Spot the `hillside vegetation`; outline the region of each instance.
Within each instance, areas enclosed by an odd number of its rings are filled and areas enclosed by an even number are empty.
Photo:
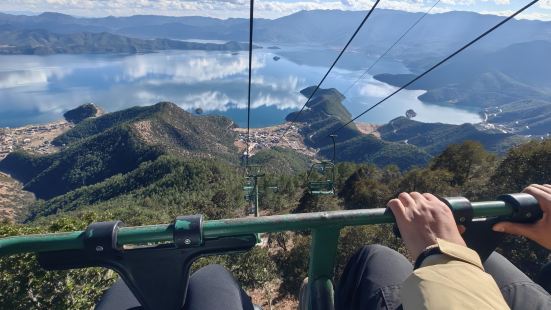
[[[403,117],[399,117],[392,120],[378,129],[382,139],[386,141],[402,142],[420,147],[431,155],[436,155],[440,153],[451,144],[460,143],[467,140],[479,141],[487,150],[498,153],[504,153],[512,144],[519,143],[526,140],[516,135],[499,131],[481,130],[474,125],[467,123],[460,125],[456,125],[440,123],[426,123],[420,122]]]
[[[437,156],[426,167],[403,171],[394,166],[379,168],[373,165],[345,163],[337,164],[336,188],[339,196],[316,197],[304,192],[304,175],[287,175],[274,171],[268,172],[263,186],[262,210],[271,213],[306,212],[348,209],[385,207],[386,201],[402,191],[429,191],[445,196],[463,195],[473,200],[493,199],[500,193],[517,192],[530,183],[548,183],[551,166],[551,139],[541,142],[533,142],[510,150],[505,158],[501,159],[487,153],[481,145],[474,142],[452,145]],[[120,219],[130,225],[150,224],[170,221],[178,214],[204,213],[209,219],[243,216],[246,204],[241,196],[242,175],[234,165],[209,159],[185,159],[166,155],[140,165],[132,172],[117,175],[95,185],[85,186],[61,196],[36,204],[30,221],[25,226],[0,224],[0,236],[81,229],[93,221]],[[12,309],[66,308],[85,309],[92,307],[104,289],[114,281],[114,275],[102,269],[95,269],[49,272],[42,271],[31,254],[0,258],[0,306]],[[226,265],[248,290],[263,289],[263,295],[271,294],[280,298],[295,298],[307,270],[309,235],[302,233],[268,234],[268,248],[258,247],[248,254],[218,257],[199,262],[200,266],[212,261]],[[405,249],[393,235],[389,225],[350,228],[342,231],[335,280],[336,282],[348,258],[356,249],[365,244],[377,243],[386,245],[405,253]],[[520,238],[510,237],[497,249],[530,276],[534,276],[547,258],[548,251]],[[278,185],[280,192],[272,193],[263,188],[267,185]],[[33,299],[26,293],[31,290],[35,293]],[[277,283],[275,292],[269,288]],[[260,301],[268,307],[266,298]],[[14,287],[13,282],[22,283]]]
[[[25,189],[34,193],[39,198],[48,199],[68,192],[83,186],[95,184],[117,174],[130,172],[144,162],[154,160],[164,154],[175,154],[192,157],[215,157],[233,162],[238,158],[233,143],[236,135],[229,129],[233,123],[229,120],[222,117],[210,116],[195,116],[182,110],[172,103],[160,103],[149,107],[139,107],[107,114],[100,117],[86,119],[52,142],[63,147],[59,153],[45,156],[37,156],[19,152],[13,153],[0,162],[0,170],[10,174],[25,184]]]
[[[514,144],[518,144],[526,140],[516,135],[495,130],[482,130],[471,124],[456,125],[437,123],[422,123],[403,117],[399,117],[382,126],[378,130],[381,136],[380,140],[372,135],[363,135],[352,122],[340,130],[336,139],[336,160],[360,163],[372,163],[382,167],[389,165],[396,165],[401,169],[408,169],[415,166],[423,166],[427,164],[432,156],[436,156],[450,144],[471,140],[479,141],[488,150],[499,153],[503,153]],[[349,121],[352,117],[343,104],[344,96],[335,89],[319,89],[306,108],[296,121],[307,124],[301,130],[305,143],[312,147],[320,149],[320,155],[330,160],[333,156],[333,145],[330,135]],[[302,91],[302,95],[309,96],[314,88],[310,87]],[[297,111],[286,116],[288,121],[295,120]]]
[[[77,124],[90,117],[95,117],[99,116],[105,112],[98,107],[92,103],[87,103],[76,108],[68,111],[63,114],[64,118],[69,122]]]

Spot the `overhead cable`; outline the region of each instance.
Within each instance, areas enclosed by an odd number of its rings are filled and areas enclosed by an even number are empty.
[[[424,19],[441,0],[437,0],[430,8],[411,25],[393,44],[382,54],[364,71],[362,75],[351,84],[343,93],[345,96],[351,88],[352,88],[369,73],[372,68],[383,58],[406,36],[407,36],[412,29]]]
[[[356,29],[353,34],[332,64],[324,76],[321,80],[317,85],[314,90],[310,95],[305,103],[300,110],[295,116],[291,122],[292,123],[296,122],[296,121],[303,111],[320,87],[329,74],[337,63],[348,47],[361,29],[381,0],[377,0],[373,5],[370,11],[366,15],[362,21]],[[288,132],[292,125],[290,123],[289,125],[282,135],[283,138],[287,132]]]
[[[498,28],[524,11],[539,1],[540,0],[533,0],[525,6],[520,9],[497,24],[480,35],[445,58],[425,71],[408,82],[372,106],[337,129],[330,134],[335,134],[359,118],[375,108],[389,99],[402,90],[406,88],[432,71],[452,58]]]
[[[250,150],[250,128],[251,94],[252,70],[252,62],[253,40],[253,29],[254,7],[254,0],[250,0],[250,8],[249,31],[249,44],[248,67],[248,92],[247,115],[247,130],[246,153],[246,165],[248,165],[249,154]]]

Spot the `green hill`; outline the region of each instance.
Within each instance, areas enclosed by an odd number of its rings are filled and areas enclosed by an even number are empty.
[[[104,113],[102,110],[92,103],[88,103],[80,106],[74,109],[68,111],[63,114],[64,118],[69,122],[77,124],[90,117],[95,117],[99,116]]]
[[[0,170],[9,173],[25,184],[25,189],[34,193],[39,198],[47,199],[64,194],[80,187],[95,184],[117,174],[130,172],[144,162],[154,160],[164,154],[174,154],[179,156],[209,158],[213,157],[231,162],[237,161],[237,152],[233,144],[235,137],[234,131],[228,130],[234,123],[224,117],[206,116],[196,116],[182,110],[173,104],[164,102],[152,106],[134,108],[104,115],[97,118],[87,119],[54,141],[58,145],[65,145],[59,153],[45,156],[35,156],[19,152],[11,154],[0,162]]]
[[[472,124],[455,125],[439,123],[424,123],[412,120],[405,117],[400,117],[393,120],[378,129],[383,140],[411,144],[422,148],[432,155],[436,155],[443,151],[449,144],[453,144],[460,143],[467,140],[479,141],[488,150],[500,153],[505,152],[512,143],[522,138],[513,134],[496,131],[492,132],[487,130],[483,131],[478,129]]]
[[[135,221],[142,216],[141,221],[147,221],[147,217],[154,217],[161,221],[171,221],[170,214],[191,214],[199,212],[210,218],[231,217],[237,216],[233,213],[242,203],[241,190],[241,183],[234,181],[242,179],[237,169],[226,163],[208,159],[188,159],[164,154],[155,160],[141,163],[137,168],[125,174],[121,173],[112,176],[96,184],[80,187],[67,193],[36,204],[32,209],[29,215],[29,220],[62,212],[93,210],[109,211],[118,213],[117,217],[130,221]],[[226,195],[232,192],[236,195]],[[161,219],[158,214],[163,214]]]
[[[353,123],[338,131],[336,161],[365,162],[372,163],[382,166],[395,164],[401,168],[407,169],[413,166],[426,164],[430,158],[429,154],[413,145],[408,145],[400,143],[389,142],[362,134]],[[342,103],[345,97],[335,89],[319,89],[297,121],[307,124],[301,131],[305,143],[309,146],[320,149],[320,155],[327,158],[333,158],[333,148],[332,139],[328,136],[352,119],[352,116]],[[307,98],[315,87],[308,87],[300,92]],[[293,120],[297,112],[288,115],[286,119]]]
[[[337,144],[336,147],[337,150],[336,161],[347,161],[359,163],[372,163],[380,167],[391,165],[395,165],[404,170],[409,169],[414,166],[425,166],[430,160],[432,156],[422,149],[414,145],[403,144],[403,143],[388,142],[377,138],[372,135],[362,135]],[[332,146],[320,150],[324,154],[328,157],[332,155]]]
[[[328,135],[343,125],[350,120],[352,116],[342,103],[345,98],[337,89],[324,89],[320,88],[314,97],[312,98],[303,112],[295,121],[308,125],[302,129],[301,133],[304,137],[306,144],[315,148],[319,148],[332,143]],[[356,126],[352,123],[340,132],[339,140],[344,140],[355,137],[360,134]],[[305,97],[309,97],[315,87],[311,86],[300,91]],[[295,119],[297,112],[292,112],[286,118],[287,122]]]
[[[333,88],[329,89],[324,89],[320,88],[312,99],[307,104],[305,109],[296,121],[303,122],[314,122],[327,119],[330,116],[334,117],[344,123],[349,121],[352,117],[348,110],[342,105],[342,101],[346,98],[339,91]],[[301,94],[307,98],[311,96],[312,92],[315,90],[315,86],[311,86],[301,90]],[[293,120],[298,112],[294,112],[289,114],[286,118],[287,121]]]

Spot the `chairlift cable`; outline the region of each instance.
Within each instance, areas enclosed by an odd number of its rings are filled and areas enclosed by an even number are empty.
[[[253,39],[253,29],[254,7],[254,0],[250,0],[250,8],[249,31],[249,44],[248,67],[248,92],[247,115],[247,130],[246,153],[246,166],[248,166],[249,155],[250,149],[250,128],[251,94],[252,68],[252,61]]]
[[[361,80],[369,73],[371,69],[395,47],[404,37],[408,35],[411,30],[424,19],[441,0],[437,0],[429,9],[410,26],[392,45],[382,54],[364,71],[362,75],[351,84],[342,94],[345,95]]]
[[[383,103],[389,99],[402,90],[406,88],[432,71],[469,47],[484,37],[500,27],[504,24],[518,15],[539,1],[540,0],[534,0],[529,3],[500,22],[480,35],[445,58],[408,82],[395,91],[367,109],[363,112],[335,130],[332,134],[335,134],[359,118]]]
[[[327,77],[339,60],[353,40],[361,29],[381,0],[377,0],[373,5],[370,11],[366,15],[362,21],[356,29],[353,34],[339,54],[323,77],[300,110],[295,116],[287,128],[284,132],[281,137],[284,137],[291,127],[291,123],[295,122],[304,110],[307,105],[313,97]]]

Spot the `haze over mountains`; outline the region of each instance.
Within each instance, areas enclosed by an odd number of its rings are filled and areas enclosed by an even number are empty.
[[[125,17],[79,18],[57,13],[46,13],[36,16],[0,14],[0,24],[8,24],[18,29],[40,29],[62,34],[84,32],[100,33],[104,32],[140,38],[197,39],[248,41],[248,19],[232,18],[224,20],[207,17],[175,17],[146,15]],[[255,41],[337,46],[342,45],[367,12],[355,11],[315,10],[300,12],[273,20],[263,19],[255,19]],[[425,56],[444,52],[474,37],[503,19],[502,17],[465,12],[449,12],[428,15],[400,45],[396,52],[403,55],[424,53]],[[382,9],[377,9],[355,41],[354,46],[358,48],[368,48],[372,54],[386,47],[403,33],[422,14]],[[494,50],[516,43],[537,40],[551,41],[551,22],[520,20],[513,20],[475,47],[481,49]]]

